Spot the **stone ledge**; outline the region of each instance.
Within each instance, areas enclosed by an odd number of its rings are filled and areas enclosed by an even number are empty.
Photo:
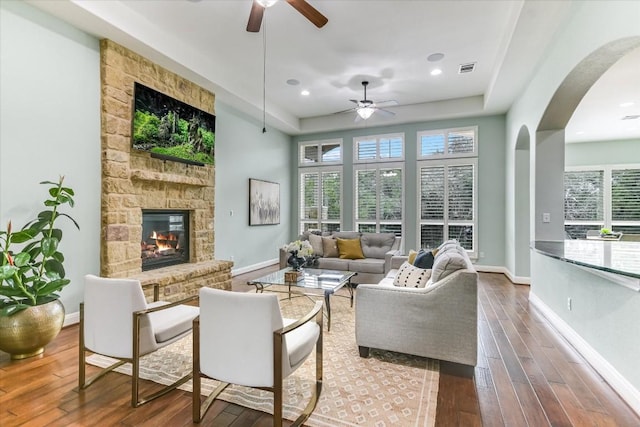
[[[143,272],[130,277],[130,278],[139,280],[142,285],[146,285],[158,283],[162,286],[167,286],[175,283],[194,279],[211,274],[223,272],[230,272],[233,265],[233,261],[217,260],[205,261],[197,263],[186,263],[152,270]]]
[[[168,182],[185,185],[205,187],[214,185],[207,180],[183,175],[171,174],[151,171],[143,170],[131,170],[130,176],[132,180],[159,182]]]

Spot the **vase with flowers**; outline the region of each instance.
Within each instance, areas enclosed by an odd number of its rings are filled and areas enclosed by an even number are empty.
[[[64,308],[60,302],[58,292],[71,282],[65,277],[64,258],[58,247],[62,236],[62,230],[56,226],[56,221],[61,217],[66,217],[79,229],[75,220],[59,209],[64,205],[74,206],[74,190],[63,185],[63,176],[57,182],[45,181],[40,184],[50,185],[48,192],[50,197],[43,202],[47,209],[40,212],[37,217],[18,229],[9,221],[6,230],[0,230],[0,349],[11,354],[14,359],[29,357],[41,353],[45,345],[57,335],[61,328],[64,318]]]
[[[313,249],[309,241],[303,240],[297,240],[284,246],[283,245],[283,249],[290,254],[290,255],[287,261],[293,270],[298,271],[305,266],[307,258],[313,254]]]

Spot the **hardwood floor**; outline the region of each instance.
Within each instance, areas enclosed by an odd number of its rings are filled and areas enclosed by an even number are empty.
[[[436,426],[450,426],[639,426],[640,419],[590,366],[547,322],[528,302],[529,286],[512,285],[502,274],[481,273],[479,283],[479,360],[472,376],[470,370],[454,364],[442,363],[439,389]],[[83,426],[87,425],[176,426],[192,425],[190,394],[179,390],[137,409],[130,408],[130,384],[128,376],[113,373],[81,393],[72,390],[77,385],[77,349],[78,329],[77,325],[65,328],[41,357],[12,362],[0,351],[0,426]],[[201,425],[207,426],[262,427],[271,425],[271,416],[220,401],[216,401]],[[271,267],[234,278],[233,290],[247,290],[246,281],[276,268]],[[157,385],[146,382],[142,392],[153,390]]]

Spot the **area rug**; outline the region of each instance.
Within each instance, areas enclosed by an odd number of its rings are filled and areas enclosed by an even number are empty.
[[[321,396],[314,412],[305,424],[312,427],[357,426],[433,426],[435,422],[439,376],[439,366],[436,360],[386,351],[372,350],[369,358],[360,358],[355,341],[355,309],[350,307],[348,299],[334,296],[331,300],[332,315],[331,330],[327,331],[325,317],[323,359],[323,386]],[[191,370],[192,340],[190,336],[143,358],[141,362],[141,378],[164,384],[170,384]],[[285,380],[284,404],[283,413],[286,419],[293,420],[300,414],[307,403],[314,387],[315,355],[312,355],[297,371]],[[218,397],[222,400],[272,414],[273,395],[269,392],[231,385]],[[313,307],[313,302],[306,298],[281,299],[281,308],[285,317],[296,318]],[[112,363],[112,359],[98,355],[90,355],[87,362],[104,368]],[[208,395],[214,390],[218,383],[212,380],[202,379],[203,394]],[[116,371],[130,375],[132,365],[126,364]],[[193,389],[190,381],[180,388],[189,391]]]

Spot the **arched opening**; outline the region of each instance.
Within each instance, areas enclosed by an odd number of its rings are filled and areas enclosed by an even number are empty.
[[[536,131],[535,162],[534,218],[532,222],[535,240],[563,240],[565,235],[564,230],[564,183],[565,129],[577,107],[594,83],[615,63],[631,51],[640,46],[640,37],[629,37],[611,42],[594,51],[580,62],[565,78],[558,88],[547,106]]]

